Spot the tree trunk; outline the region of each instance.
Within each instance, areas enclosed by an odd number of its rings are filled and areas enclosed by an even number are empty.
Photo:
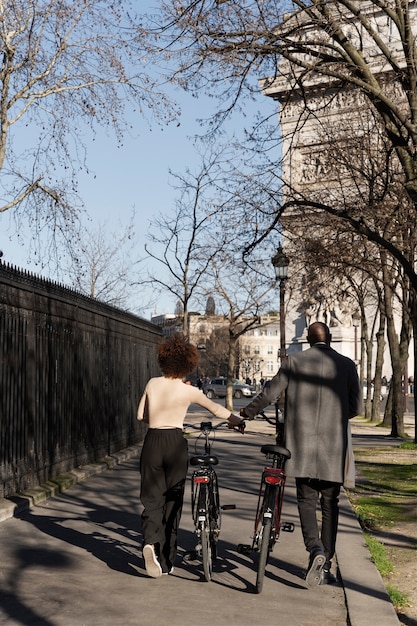
[[[413,384],[414,406],[414,443],[417,443],[417,395],[415,391],[415,376],[417,369],[417,296],[413,293],[411,293],[410,304],[411,317],[412,321],[413,333],[414,363],[414,368],[412,374],[414,382]]]
[[[227,382],[226,397],[226,401],[225,405],[227,409],[233,412],[233,391],[232,382],[234,377],[235,371],[235,362],[236,346],[237,338],[231,332],[229,335],[229,346],[228,361]]]
[[[365,380],[367,381],[367,392],[364,404],[365,414],[365,418],[371,420],[372,418],[372,391],[371,387],[372,375],[372,363],[373,343],[371,338],[367,337],[364,342],[366,349],[366,376]]]
[[[376,334],[377,342],[377,348],[373,395],[372,412],[371,420],[374,422],[380,422],[380,407],[381,387],[382,371],[384,359],[384,354],[385,342],[384,338],[385,332],[385,314],[380,310],[380,320],[379,329]]]
[[[392,303],[394,298],[394,294],[390,285],[390,277],[388,273],[386,265],[383,263],[385,305],[387,325],[387,334],[390,351],[392,368],[392,377],[390,389],[390,401],[389,405],[391,410],[391,437],[398,437],[402,434],[404,429],[403,420],[402,380],[402,366],[399,343],[394,323],[394,315]],[[384,424],[390,418],[386,408],[384,419]]]

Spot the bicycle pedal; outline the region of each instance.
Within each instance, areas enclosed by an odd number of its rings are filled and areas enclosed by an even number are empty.
[[[251,545],[247,544],[238,544],[237,548],[237,552],[241,554],[245,554],[247,555],[251,554],[252,550],[252,549]]]
[[[222,504],[221,509],[225,511],[226,510],[234,510],[236,509],[236,505],[234,504],[231,504],[227,505],[223,505]]]
[[[285,532],[294,532],[295,528],[295,526],[293,522],[284,522],[281,526],[281,530]]]

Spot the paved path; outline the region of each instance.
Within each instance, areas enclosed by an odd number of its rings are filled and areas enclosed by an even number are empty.
[[[268,566],[262,594],[255,594],[256,565],[253,558],[237,553],[237,543],[250,543],[258,483],[264,459],[259,450],[262,444],[272,439],[271,427],[264,422],[251,422],[244,437],[232,432],[219,433],[214,450],[220,458],[219,471],[222,504],[236,504],[236,510],[224,512],[219,547],[219,555],[211,583],[204,582],[201,564],[183,564],[179,558],[173,575],[150,580],[145,574],[141,554],[138,457],[140,446],[134,447],[119,455],[113,469],[96,473],[97,467],[84,469],[84,480],[64,492],[22,512],[19,517],[9,517],[0,524],[0,624],[10,626],[189,626],[209,622],[218,626],[288,625],[293,626],[343,626],[395,626],[399,623],[377,570],[372,563],[358,524],[346,497],[342,496],[337,555],[342,585],[307,588],[303,578],[307,557],[301,537],[293,482],[288,480],[283,517],[295,524],[295,533],[282,533]],[[192,530],[188,486],[179,539],[180,556],[196,544]],[[201,416],[197,411],[192,419],[198,422]]]

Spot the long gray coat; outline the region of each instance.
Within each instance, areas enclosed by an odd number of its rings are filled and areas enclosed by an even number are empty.
[[[284,419],[285,427],[285,444],[292,456],[285,466],[287,475],[295,477],[306,477],[341,483],[344,479],[344,470],[347,445],[347,421],[362,411],[362,396],[355,364],[351,359],[343,356],[327,345],[319,343],[304,351],[289,355],[270,385],[245,408],[246,415],[253,418],[261,409],[275,401],[282,391],[286,390]]]

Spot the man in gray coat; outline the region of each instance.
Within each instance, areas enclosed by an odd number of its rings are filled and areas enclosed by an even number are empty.
[[[240,412],[243,417],[253,418],[265,407],[273,402],[285,391],[284,427],[285,431],[285,444],[292,454],[286,465],[286,474],[296,478],[298,508],[305,547],[310,555],[305,581],[310,585],[335,583],[336,579],[331,572],[331,561],[334,555],[338,523],[338,503],[341,486],[344,480],[348,432],[348,420],[362,411],[362,396],[355,364],[351,359],[343,356],[330,347],[331,334],[326,324],[315,321],[308,329],[309,349],[288,356],[269,386]],[[321,533],[318,524],[316,510],[319,499],[322,515]]]

